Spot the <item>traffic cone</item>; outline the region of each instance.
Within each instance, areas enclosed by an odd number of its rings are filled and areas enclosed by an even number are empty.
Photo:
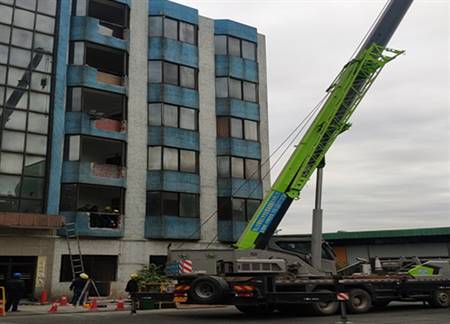
[[[45,305],[48,304],[48,298],[47,293],[44,289],[41,294],[40,303],[41,305]]]
[[[97,302],[96,298],[93,298],[92,302],[91,302],[89,310],[91,311],[95,311],[98,310],[97,306]]]
[[[61,306],[66,306],[68,302],[67,298],[64,294],[60,299],[59,304]]]
[[[124,301],[121,296],[120,298],[119,296],[119,300],[118,298],[115,310],[118,311],[120,311],[125,310],[124,305]]]
[[[58,308],[58,306],[57,302],[53,302],[55,303],[52,303],[50,309],[49,308],[48,313],[56,313]]]

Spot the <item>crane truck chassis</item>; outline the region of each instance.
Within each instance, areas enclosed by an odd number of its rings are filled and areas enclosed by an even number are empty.
[[[328,89],[324,103],[270,190],[261,203],[233,248],[193,250],[189,249],[169,250],[166,273],[178,281],[174,294],[175,300],[179,302],[201,304],[233,304],[241,311],[247,313],[266,313],[276,309],[282,312],[295,312],[307,304],[310,310],[322,315],[333,315],[339,308],[338,300],[345,299],[348,312],[363,313],[372,308],[384,306],[393,301],[424,301],[435,307],[448,307],[450,290],[450,260],[444,260],[415,265],[406,271],[380,274],[355,273],[344,276],[337,273],[333,253],[328,251],[326,244],[322,244],[322,257],[319,266],[310,259],[317,260],[317,253],[313,258],[293,248],[289,248],[272,236],[293,200],[299,198],[300,193],[313,173],[323,162],[326,153],[338,136],[350,127],[348,120],[384,66],[404,52],[386,48],[387,44],[413,0],[390,0],[357,53],[344,67]],[[317,245],[311,251],[317,251]]]

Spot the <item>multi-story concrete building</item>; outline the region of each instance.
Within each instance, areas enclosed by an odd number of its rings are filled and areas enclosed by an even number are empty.
[[[104,295],[120,294],[130,273],[151,262],[161,263],[166,255],[168,244],[201,247],[211,242],[228,243],[236,239],[269,186],[267,105],[265,39],[255,28],[229,20],[213,20],[199,15],[197,10],[169,1],[137,0],[0,0],[0,284],[14,272],[21,271],[26,279],[28,294],[39,294],[43,289],[53,295],[66,294],[72,275],[62,221],[75,224],[80,239],[85,271],[91,275]]]

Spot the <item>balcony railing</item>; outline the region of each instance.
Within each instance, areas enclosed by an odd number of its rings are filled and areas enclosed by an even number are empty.
[[[126,177],[126,168],[121,166],[110,164],[102,164],[94,162],[90,162],[90,171],[92,176],[98,177],[109,178],[122,179]]]
[[[96,81],[119,86],[125,86],[126,82],[124,77],[121,76],[108,73],[97,70],[96,73]]]
[[[122,26],[108,22],[109,21],[99,20],[99,25],[98,32],[102,35],[110,37],[113,37],[121,39],[125,39],[125,34],[126,29]]]
[[[121,227],[122,219],[122,215],[120,215],[117,211],[116,213],[112,212],[90,212],[88,213],[89,217],[89,226],[90,228],[113,229],[118,229]]]

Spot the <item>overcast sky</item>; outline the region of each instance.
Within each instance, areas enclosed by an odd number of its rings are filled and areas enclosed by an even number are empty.
[[[351,118],[352,128],[339,137],[328,153],[325,171],[323,202],[325,231],[339,231],[450,226],[450,2],[446,0],[415,0],[388,46],[406,50],[405,54],[386,66]],[[318,102],[333,79],[347,61],[386,1],[260,1],[177,0],[183,4],[197,8],[202,16],[218,19],[223,18],[235,20],[258,28],[258,32],[266,35],[267,47],[270,146],[272,151]],[[282,234],[311,232],[311,213],[314,201],[314,176],[302,193],[302,199],[294,202],[281,224]],[[274,168],[271,181],[277,177],[280,168]]]

